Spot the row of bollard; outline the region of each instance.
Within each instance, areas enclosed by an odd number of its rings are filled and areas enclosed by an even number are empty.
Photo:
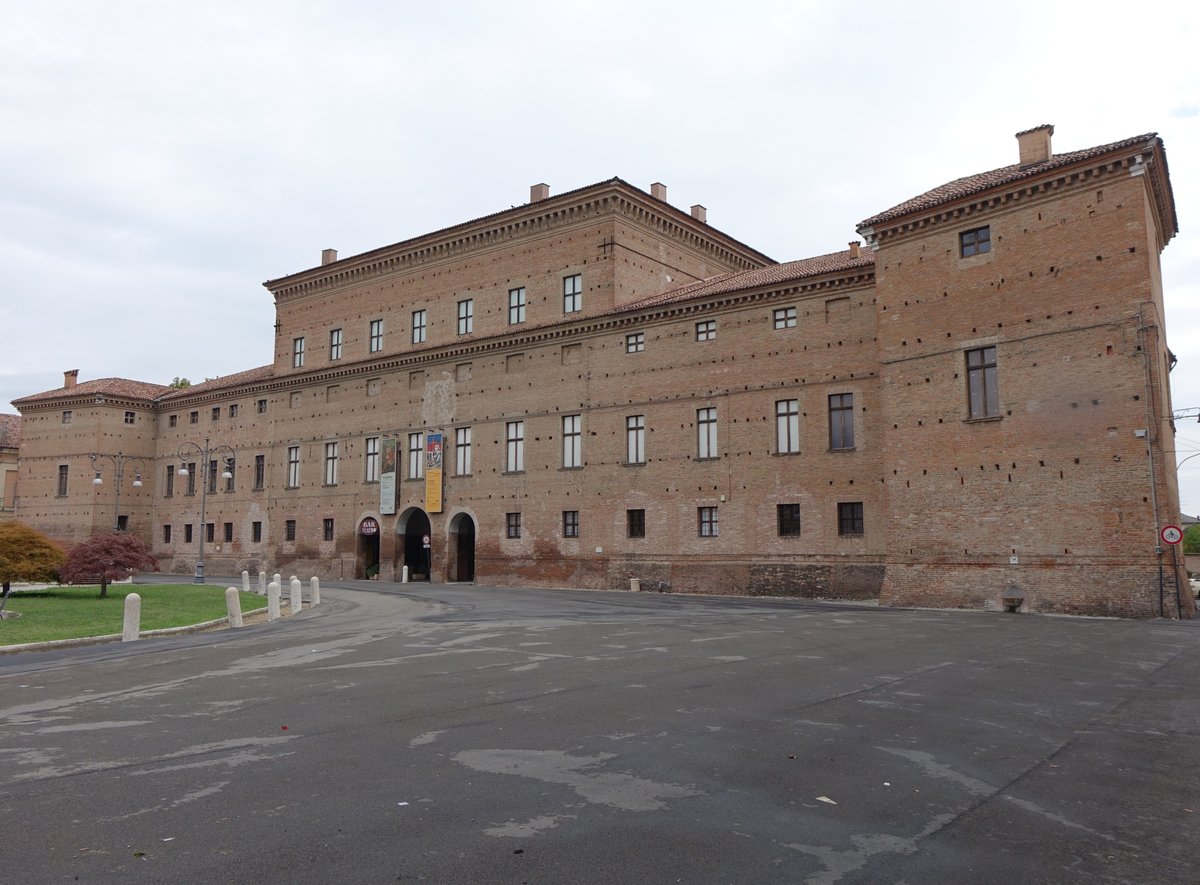
[[[266,582],[266,572],[259,572],[257,593],[267,597],[268,622],[277,620],[282,616],[281,607],[282,577],[277,572],[270,583]],[[125,596],[122,641],[126,642],[138,640],[140,633],[141,596],[135,592]],[[230,628],[241,628],[244,624],[237,587],[226,588],[225,596]],[[287,615],[299,614],[302,607],[302,584],[299,578],[293,575],[289,582],[287,606]],[[319,579],[315,576],[310,579],[309,604],[315,606],[320,604],[320,590]],[[251,590],[249,571],[242,571],[242,592],[256,592]]]

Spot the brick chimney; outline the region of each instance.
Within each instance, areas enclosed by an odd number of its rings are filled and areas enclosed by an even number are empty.
[[[321,255],[321,265],[327,265],[336,262],[337,258],[337,250],[328,248],[322,250]]]
[[[1049,160],[1052,156],[1051,145],[1051,137],[1054,132],[1054,126],[1045,124],[1016,134],[1019,145],[1019,165],[1025,166]]]
[[[697,203],[691,207],[690,211],[693,218],[703,223],[707,223],[707,218],[706,207]]]
[[[659,182],[656,182],[650,185],[651,196],[661,201],[666,202],[667,200],[667,189],[666,185]]]
[[[548,184],[544,183],[531,185],[530,190],[530,203],[538,202],[547,199],[550,195],[550,188]]]
[[[860,256],[860,242],[856,240],[849,243],[849,247],[850,257],[857,260]]]
[[[63,387],[67,389],[76,387],[79,371],[78,369],[64,371],[64,376]]]

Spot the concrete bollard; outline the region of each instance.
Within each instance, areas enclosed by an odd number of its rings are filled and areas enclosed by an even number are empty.
[[[258,573],[258,594],[262,596],[266,596],[267,588],[266,573],[261,571]]]
[[[279,573],[275,573],[272,580],[282,588],[283,586],[282,577]]]
[[[238,592],[236,588],[231,586],[227,588],[225,594],[229,626],[232,628],[239,628],[243,626],[243,621]],[[243,572],[244,577],[247,574]],[[248,584],[248,575],[246,582]]]
[[[278,582],[272,581],[268,586],[267,590],[268,610],[268,621],[273,621],[279,619],[280,615],[280,586]]]
[[[640,578],[631,578],[629,588],[631,592],[640,592]]]
[[[249,572],[243,569],[242,574],[242,586],[243,592],[250,593],[250,579]]]
[[[310,605],[315,606],[320,604],[320,586],[318,577],[314,576],[310,579]]]
[[[290,615],[300,614],[302,602],[302,586],[300,581],[297,577],[293,576],[290,582]]]
[[[406,565],[402,567],[402,583],[406,584],[409,583],[409,567]]]
[[[122,637],[123,642],[139,640],[140,628],[140,621],[141,599],[140,595],[136,593],[128,593],[124,599],[124,615]]]

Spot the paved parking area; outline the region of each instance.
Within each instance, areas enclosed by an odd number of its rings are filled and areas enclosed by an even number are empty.
[[[1200,628],[1188,624],[855,607],[805,602],[371,583],[322,588],[324,605],[283,622],[222,633],[0,658],[0,812],[6,881],[181,881],[396,882],[1193,882],[1200,781],[1191,762],[1200,725]]]

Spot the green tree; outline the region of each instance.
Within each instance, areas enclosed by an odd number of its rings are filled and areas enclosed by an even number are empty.
[[[175,376],[167,386],[176,389],[185,389],[192,386],[190,380],[185,377]]]
[[[64,560],[64,552],[53,540],[20,522],[0,522],[0,581],[2,588],[0,595],[0,613],[10,594],[12,582],[57,580],[57,571]]]
[[[66,583],[79,583],[100,582],[100,598],[106,598],[109,580],[122,580],[139,571],[159,571],[159,563],[137,536],[129,533],[108,531],[95,534],[71,548],[59,572],[61,580]]]
[[[1186,529],[1183,536],[1182,544],[1184,553],[1189,555],[1196,554],[1200,554],[1200,524],[1194,524]]]

